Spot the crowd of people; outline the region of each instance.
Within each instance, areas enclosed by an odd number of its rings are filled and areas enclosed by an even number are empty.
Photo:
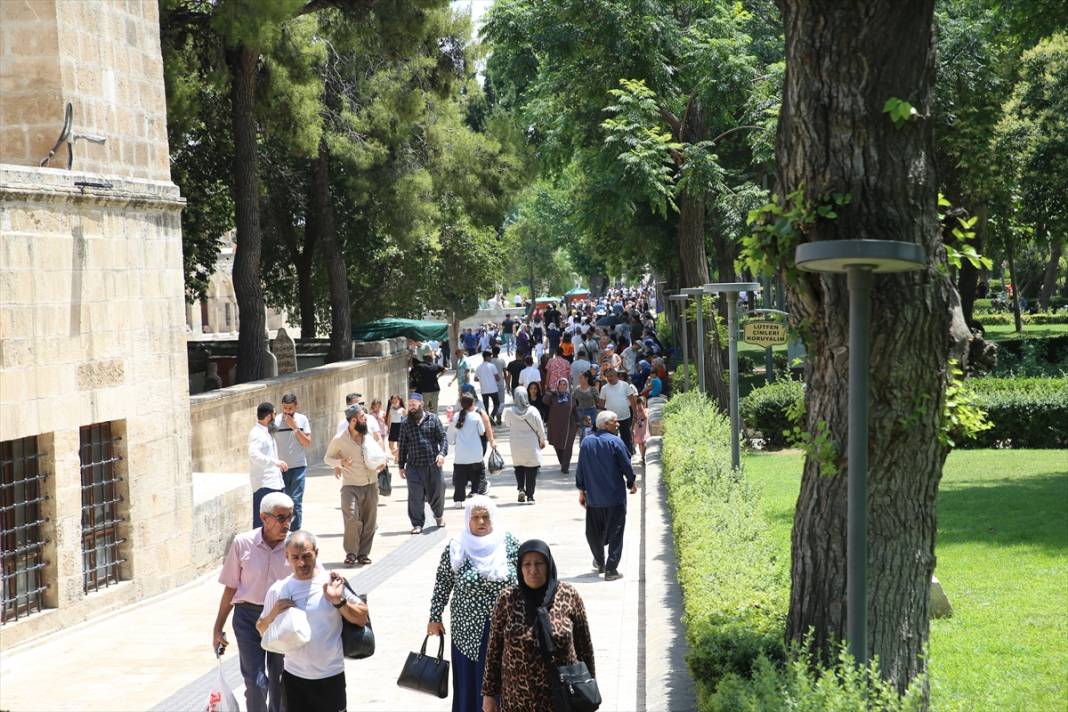
[[[628,493],[637,492],[633,458],[644,453],[647,425],[646,399],[671,392],[662,347],[655,334],[655,304],[649,289],[623,289],[567,305],[535,304],[520,317],[464,331],[451,361],[451,382],[458,385],[459,400],[439,413],[440,382],[446,375],[448,344],[413,343],[408,395],[372,400],[369,409],[361,393],[348,394],[339,424],[325,451],[324,462],[339,480],[346,568],[370,565],[380,497],[391,490],[391,463],[406,484],[410,534],[422,534],[428,504],[437,527],[445,526],[445,460],[452,450],[452,501],[464,511],[464,526],[442,551],[430,604],[427,634],[444,636],[443,609],[451,605],[453,711],[552,710],[557,666],[581,663],[594,675],[593,647],[582,599],[572,585],[559,580],[550,547],[538,539],[521,540],[502,526],[495,501],[488,494],[487,454],[498,457],[495,427],[508,433],[518,503],[534,504],[544,449],[551,443],[563,474],[571,474],[575,444],[580,445],[574,479],[595,570],[607,581],[619,580]],[[304,527],[303,496],[312,431],[294,393],[286,393],[279,414],[272,403],[260,403],[248,442],[252,491],[252,530],[234,536],[219,581],[224,587],[213,630],[213,646],[220,656],[229,644],[223,631],[232,611],[248,711],[345,709],[343,621],[364,626],[370,618],[367,604],[346,587],[343,574],[321,567],[316,536]],[[263,638],[294,607],[307,617],[312,639],[285,655],[263,649]]]

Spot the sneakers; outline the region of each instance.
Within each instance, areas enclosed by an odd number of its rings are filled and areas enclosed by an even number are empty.
[[[415,535],[421,534],[422,530],[422,526],[416,526],[411,529],[410,534]]]
[[[598,574],[602,574],[605,572],[604,565],[597,562],[598,561],[593,561],[592,566]]]
[[[531,495],[532,496],[528,496],[526,501],[530,504],[534,504],[535,502],[535,500],[533,496]]]
[[[454,504],[454,508],[457,509],[463,509],[465,505],[463,501],[455,501]]]
[[[617,571],[619,570],[607,570],[604,575],[604,580],[607,581],[617,580],[623,578],[622,574]]]
[[[526,497],[525,492],[521,491],[518,494],[517,502],[518,501],[519,503],[523,503],[526,501]]]
[[[439,527],[444,527],[445,525],[445,521],[444,517],[439,517],[435,519],[436,525]]]

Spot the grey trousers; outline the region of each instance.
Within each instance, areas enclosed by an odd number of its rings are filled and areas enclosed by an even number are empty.
[[[377,483],[363,486],[349,485],[342,486],[340,492],[344,528],[343,547],[346,553],[359,556],[368,556],[372,546],[377,522],[378,488]]]
[[[445,486],[442,468],[432,464],[428,466],[407,466],[405,470],[408,492],[408,514],[412,527],[423,527],[425,522],[425,513],[424,502],[429,503],[435,519],[443,516]]]

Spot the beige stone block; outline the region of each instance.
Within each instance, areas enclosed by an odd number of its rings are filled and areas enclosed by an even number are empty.
[[[16,2],[9,2],[5,0],[0,3],[0,18],[4,23],[27,22],[39,23],[43,25],[56,23],[56,7],[55,0],[20,0]]]
[[[59,53],[58,32],[55,23],[45,21],[21,24],[11,29],[17,30],[9,33],[5,39],[5,53],[16,57],[54,57]],[[3,5],[11,4],[9,0],[4,0]]]
[[[24,127],[4,126],[0,131],[0,156],[5,162],[20,161],[29,158],[29,149],[28,132]]]
[[[0,245],[0,271],[29,269],[33,267],[34,248],[34,240],[30,235],[8,233],[6,228],[0,220],[0,229],[4,229],[4,235]],[[4,211],[4,215],[8,214]]]
[[[0,272],[0,304],[9,305],[32,304],[34,300],[33,289],[33,273],[25,271]]]
[[[34,364],[33,341],[26,339],[0,339],[0,368],[20,368]]]

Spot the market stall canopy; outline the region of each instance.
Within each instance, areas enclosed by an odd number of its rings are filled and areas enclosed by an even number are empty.
[[[431,340],[444,341],[448,339],[448,325],[442,322],[396,318],[386,318],[358,325],[354,325],[352,329],[352,339],[360,341],[372,341],[402,336],[418,341],[427,341]]]
[[[591,295],[591,293],[588,289],[577,287],[566,292],[564,296],[568,298],[572,298]]]
[[[549,304],[554,303],[560,303],[563,299],[561,297],[551,296],[540,296],[535,299],[535,305]]]

